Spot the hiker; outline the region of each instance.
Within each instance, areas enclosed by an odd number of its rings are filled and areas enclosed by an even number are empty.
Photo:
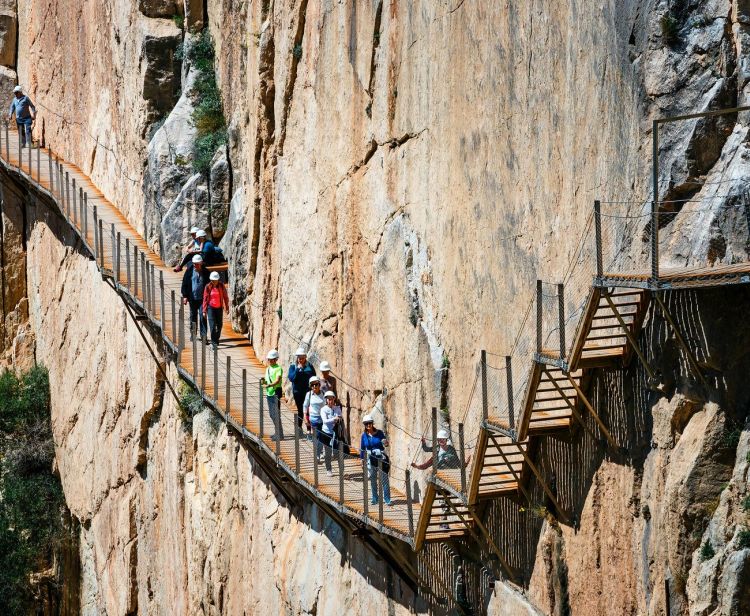
[[[344,422],[341,416],[341,409],[336,403],[336,394],[331,390],[324,393],[325,404],[321,409],[322,430],[320,434],[320,439],[324,448],[324,456],[326,472],[328,476],[332,476],[331,458],[333,449],[339,450],[340,442],[336,439],[338,426]]]
[[[36,109],[30,98],[24,94],[21,86],[15,86],[13,90],[14,97],[11,103],[8,116],[9,123],[15,113],[18,132],[21,139],[22,147],[33,147],[32,140],[32,125],[36,117]]]
[[[307,360],[307,353],[303,347],[299,347],[295,354],[295,363],[290,365],[288,372],[288,379],[292,384],[292,392],[295,402],[298,416],[297,421],[298,431],[302,432],[303,419],[304,415],[303,406],[306,395],[309,390],[309,378],[316,375],[314,367]]]
[[[193,256],[200,253],[201,246],[196,236],[200,229],[194,226],[190,230],[191,241],[188,244],[185,250],[186,254],[180,263],[175,267],[173,271],[178,272],[182,270],[187,263],[189,263]]]
[[[331,373],[331,368],[329,362],[323,360],[320,365],[321,377],[321,389],[324,394],[331,390],[336,396],[337,401],[338,399],[337,384],[337,380]]]
[[[277,350],[273,349],[267,355],[268,365],[265,372],[264,381],[266,388],[266,397],[270,416],[274,426],[274,433],[271,438],[275,441],[279,441],[283,440],[283,426],[281,422],[280,403],[282,395],[282,389],[281,385],[283,374],[283,370],[278,362],[279,354]]]
[[[211,272],[209,279],[209,284],[204,288],[203,305],[203,309],[207,319],[213,349],[216,350],[219,344],[223,322],[223,312],[229,310],[229,299],[225,284],[220,281],[220,277],[218,272]]]
[[[437,469],[458,469],[461,465],[459,457],[454,447],[449,441],[450,433],[446,430],[442,429],[437,432]],[[434,454],[423,463],[419,464],[412,462],[410,466],[423,470],[428,468],[432,465],[436,447],[427,445],[426,439],[423,436],[421,440],[423,451]],[[464,463],[468,465],[469,459]]]
[[[315,444],[315,455],[318,463],[322,461],[322,441],[320,436],[322,429],[323,423],[321,415],[321,409],[326,404],[320,389],[321,384],[320,380],[316,375],[309,378],[309,390],[306,395],[303,405],[305,420],[308,432],[312,432],[313,439]]]
[[[368,414],[362,418],[364,428],[360,444],[360,458],[366,458],[371,490],[371,504],[378,504],[378,476],[380,474],[383,491],[383,500],[386,505],[391,505],[388,472],[390,468],[390,462],[385,450],[388,445],[388,441],[384,433],[374,427],[374,421],[372,416]]]
[[[181,288],[181,293],[183,304],[189,304],[190,310],[190,325],[191,331],[190,338],[192,342],[198,333],[198,320],[200,323],[200,337],[205,342],[207,335],[207,331],[206,316],[203,310],[203,303],[204,291],[209,281],[209,276],[202,259],[201,255],[194,255],[190,263],[183,276]]]

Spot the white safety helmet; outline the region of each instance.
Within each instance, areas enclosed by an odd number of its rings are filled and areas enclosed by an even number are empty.
[[[324,397],[327,398],[335,398],[336,396],[336,394],[331,390],[329,390],[325,392]]]
[[[277,350],[273,349],[272,350],[268,352],[267,357],[268,360],[278,359],[279,358],[279,354]]]
[[[310,386],[315,383],[320,383],[320,379],[316,376],[313,376],[309,378],[309,384]]]
[[[330,371],[331,369],[329,362],[325,361],[322,361],[320,365],[320,370],[323,371]]]
[[[443,429],[442,429],[437,432],[437,438],[440,439],[449,439],[450,435],[448,431]]]
[[[198,227],[192,226],[189,233],[192,235],[193,235],[197,234],[200,230]]]
[[[194,255],[192,258],[192,263],[196,264],[203,263],[203,257],[200,255]]]
[[[217,272],[211,272],[210,276],[209,277],[211,281],[219,281],[220,279],[220,274]]]
[[[374,423],[374,420],[372,415],[370,414],[366,414],[362,419],[362,423],[364,424],[369,423]]]
[[[202,229],[198,229],[200,230],[196,231],[196,237],[201,238],[203,238],[207,236],[206,231]]]
[[[301,346],[296,350],[295,355],[295,356],[299,357],[300,356],[306,356],[307,354],[307,352],[304,347]]]
[[[13,93],[22,92],[23,90],[21,86],[19,85],[18,85],[14,87],[13,92]]]

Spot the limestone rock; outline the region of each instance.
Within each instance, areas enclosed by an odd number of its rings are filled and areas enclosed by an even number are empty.
[[[208,195],[208,188],[202,175],[197,173],[190,177],[163,216],[160,227],[164,257],[169,264],[176,263],[183,257],[184,248],[189,240],[189,229],[193,226],[205,229],[209,228],[210,209]]]
[[[229,215],[229,208],[231,196],[231,169],[228,161],[226,145],[218,149],[211,162],[209,177],[210,215],[210,224],[212,236],[216,241],[220,241],[226,231]]]
[[[16,51],[18,23],[17,19],[16,0],[0,0],[0,65],[15,68],[16,64]]]
[[[3,111],[6,111],[12,99],[13,94],[12,90],[18,84],[16,72],[11,69],[4,66],[0,66],[0,102]]]
[[[182,33],[171,19],[140,19],[139,24],[141,29],[142,41],[140,50],[142,86],[141,94],[144,100],[148,102],[156,116],[163,116],[170,112],[177,101],[177,93],[180,88],[180,62],[176,54],[177,49],[182,41]]]
[[[178,13],[178,2],[175,0],[138,0],[138,8],[142,13],[148,17],[171,17]]]

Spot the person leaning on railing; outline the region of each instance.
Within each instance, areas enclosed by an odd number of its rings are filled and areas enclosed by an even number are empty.
[[[388,445],[388,440],[383,431],[375,428],[372,416],[368,414],[363,417],[363,424],[364,428],[360,444],[360,458],[366,459],[371,490],[371,504],[378,504],[378,475],[380,475],[383,488],[383,500],[386,505],[391,504],[388,472],[390,468],[390,462],[385,450]]]
[[[281,385],[283,374],[283,370],[278,362],[279,354],[277,350],[273,349],[267,355],[267,359],[269,363],[264,374],[264,382],[266,389],[266,396],[269,413],[274,426],[274,433],[271,440],[283,440],[284,438],[280,412],[280,402],[282,394],[282,389]]]
[[[419,464],[412,462],[410,466],[423,470],[429,468],[433,463],[433,456],[437,454],[437,461],[436,465],[438,470],[447,469],[457,469],[461,467],[460,459],[454,447],[449,440],[450,435],[447,430],[441,429],[437,434],[437,447],[427,445],[426,439],[422,436],[421,443],[423,451],[434,454],[423,463]],[[469,461],[467,458],[466,462],[467,466]]]
[[[33,147],[32,138],[32,125],[36,117],[36,109],[33,103],[29,97],[23,93],[21,86],[16,86],[13,90],[14,97],[11,103],[8,116],[9,123],[15,113],[17,126],[23,147]]]

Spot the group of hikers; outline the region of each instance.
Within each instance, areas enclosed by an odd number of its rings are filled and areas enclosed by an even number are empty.
[[[314,444],[314,454],[317,464],[324,464],[327,475],[333,476],[332,462],[333,452],[341,449],[345,455],[350,455],[351,449],[343,418],[337,380],[333,374],[329,362],[323,361],[319,364],[320,376],[309,361],[304,347],[299,347],[287,373],[296,409],[295,428],[302,438],[310,437]],[[191,239],[179,264],[173,270],[177,272],[184,270],[181,291],[184,304],[190,307],[191,342],[198,334],[205,345],[209,332],[213,348],[218,349],[223,321],[223,313],[229,309],[229,298],[225,282],[219,271],[210,271],[211,268],[226,262],[221,251],[202,228],[192,227],[190,233]],[[377,504],[380,487],[384,504],[391,505],[389,477],[390,460],[386,451],[388,440],[384,432],[376,428],[373,416],[367,413],[362,419],[363,426],[358,452],[361,459],[366,460],[371,491],[371,504]],[[273,441],[280,441],[285,438],[281,410],[281,402],[283,395],[283,370],[279,362],[279,352],[274,349],[267,353],[267,366],[263,378],[268,411],[274,427]],[[412,462],[414,468],[425,469],[433,465],[433,456],[437,456],[435,464],[438,469],[459,468],[461,463],[447,431],[441,429],[437,434],[437,443],[429,445],[424,437],[421,442],[422,450],[433,455],[420,464]]]
[[[205,230],[193,226],[190,230],[191,240],[186,249],[186,254],[173,271],[177,272],[185,270],[181,287],[182,304],[188,305],[190,312],[190,338],[192,342],[199,335],[205,345],[209,332],[213,349],[219,349],[224,312],[229,310],[229,298],[227,288],[220,272],[216,270],[210,271],[212,267],[219,266],[226,262],[222,252],[208,236]]]

